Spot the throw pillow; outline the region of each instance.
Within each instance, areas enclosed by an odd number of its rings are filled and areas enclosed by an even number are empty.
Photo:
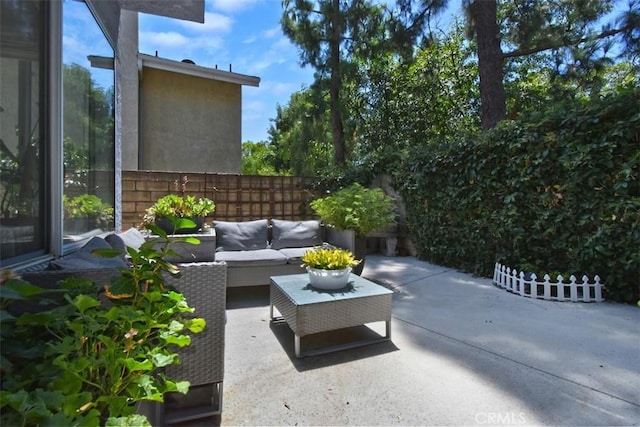
[[[127,247],[123,239],[119,236],[116,234],[113,233],[109,234],[104,238],[107,243],[114,249],[118,250],[121,254],[125,255],[127,253],[126,248]]]
[[[123,240],[125,245],[134,249],[138,250],[145,241],[145,236],[137,229],[131,226],[131,228],[117,235]]]
[[[234,251],[247,250],[266,249],[268,242],[268,223],[266,219],[260,220],[240,222],[236,222],[214,221],[213,223],[216,234],[216,251]]]
[[[319,221],[315,220],[301,221],[291,221],[272,219],[272,234],[273,238],[271,246],[274,249],[309,247],[321,245],[323,240],[322,235],[322,229]]]

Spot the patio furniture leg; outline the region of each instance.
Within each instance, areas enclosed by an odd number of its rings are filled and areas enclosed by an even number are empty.
[[[300,336],[296,334],[294,339],[295,345],[295,354],[297,358],[300,358],[301,356],[301,341]]]

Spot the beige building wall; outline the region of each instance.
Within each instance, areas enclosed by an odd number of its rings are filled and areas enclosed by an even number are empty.
[[[141,78],[140,113],[140,170],[149,170],[189,172],[241,173],[241,85],[147,67],[143,67]]]

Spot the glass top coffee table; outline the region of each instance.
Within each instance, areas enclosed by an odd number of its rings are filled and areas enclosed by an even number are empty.
[[[270,293],[270,317],[272,322],[286,322],[295,334],[295,357],[317,355],[389,340],[391,336],[391,319],[392,291],[354,274],[350,276],[349,284],[343,289],[332,291],[317,290],[311,286],[307,274],[271,276]],[[386,322],[385,335],[374,339],[333,346],[303,353],[301,351],[301,337],[317,333],[364,325],[371,322]],[[280,313],[280,317],[274,317],[274,307]]]

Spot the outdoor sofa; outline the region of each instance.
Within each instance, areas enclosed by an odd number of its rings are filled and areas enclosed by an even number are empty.
[[[263,285],[269,285],[271,276],[304,273],[301,257],[308,251],[318,247],[327,246],[347,247],[333,238],[335,231],[316,220],[295,221],[274,219],[260,219],[260,220],[237,222],[213,221],[215,233],[215,260],[225,262],[227,266],[227,287],[237,287]]]

